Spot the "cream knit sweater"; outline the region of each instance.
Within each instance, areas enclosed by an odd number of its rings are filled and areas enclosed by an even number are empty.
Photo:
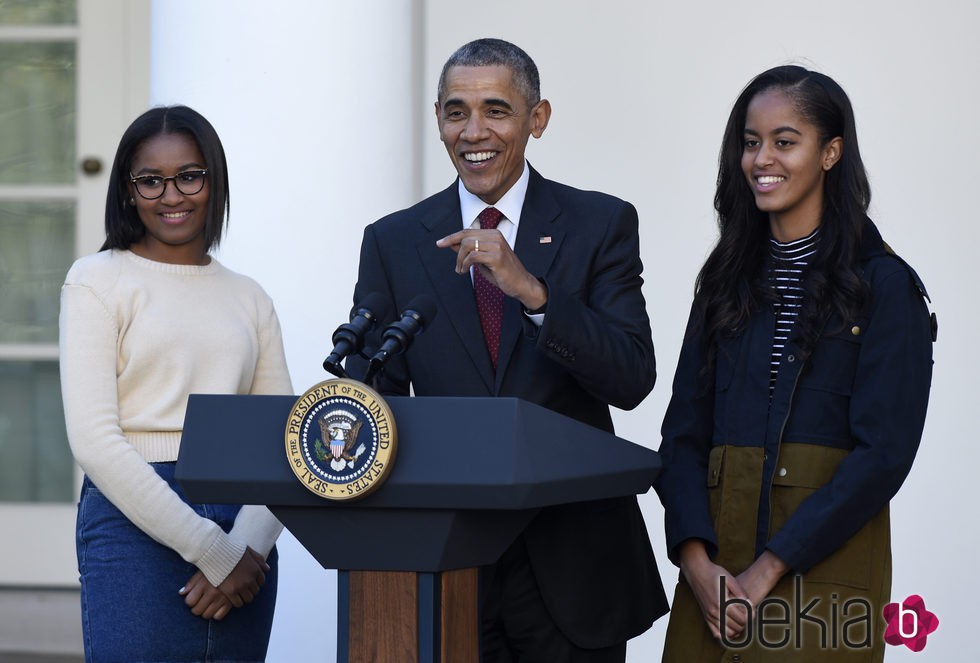
[[[111,250],[80,258],[71,268],[62,289],[60,327],[60,363],[62,390],[69,442],[77,462],[101,492],[144,532],[198,567],[212,584],[220,584],[243,556],[247,545],[267,556],[283,526],[262,506],[243,506],[230,533],[225,534],[217,524],[194,513],[147,463],[177,460],[187,396],[192,393],[231,394],[292,394],[278,319],[270,298],[255,281],[227,269],[213,258],[207,266],[175,265],[147,260],[128,251]]]

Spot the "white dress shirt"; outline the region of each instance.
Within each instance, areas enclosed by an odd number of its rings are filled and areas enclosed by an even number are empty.
[[[521,213],[526,195],[529,182],[529,168],[525,159],[524,168],[520,177],[510,189],[492,206],[502,213],[503,217],[496,228],[502,235],[512,250],[514,250]],[[461,209],[462,229],[476,229],[480,227],[477,218],[482,211],[490,206],[477,196],[467,190],[460,177],[458,184]],[[543,323],[545,313],[526,315],[535,324],[539,326]]]

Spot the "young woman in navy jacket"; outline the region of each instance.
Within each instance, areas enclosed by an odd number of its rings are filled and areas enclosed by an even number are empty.
[[[662,431],[663,470],[655,485],[665,508],[668,554],[681,569],[668,628],[663,661],[882,661],[884,643],[882,609],[889,599],[891,564],[888,504],[910,471],[923,428],[930,386],[935,325],[924,301],[925,291],[914,271],[892,252],[866,214],[871,192],[858,148],[852,107],[842,88],[827,76],[792,65],[760,73],[742,92],[731,112],[721,149],[716,201],[721,237],[701,270]]]

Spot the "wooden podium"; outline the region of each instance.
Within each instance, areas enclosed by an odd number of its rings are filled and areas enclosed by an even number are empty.
[[[543,506],[646,493],[661,466],[656,452],[528,402],[512,398],[447,398],[387,397],[396,424],[399,444],[392,472],[381,487],[357,502],[334,502],[320,498],[302,486],[290,468],[285,451],[285,425],[296,396],[190,395],[176,474],[189,499],[199,502],[265,504],[324,568],[338,569],[338,663],[478,663],[478,567],[495,562]]]

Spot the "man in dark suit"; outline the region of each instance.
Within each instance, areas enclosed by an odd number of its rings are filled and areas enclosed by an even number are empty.
[[[372,292],[388,297],[394,315],[421,292],[433,297],[440,312],[406,353],[390,360],[376,386],[385,394],[426,396],[515,396],[608,431],[613,431],[609,405],[631,410],[652,390],[656,375],[653,343],[643,295],[636,209],[628,203],[602,193],[582,191],[544,179],[524,159],[527,140],[542,136],[552,112],[549,102],[540,98],[537,68],[524,51],[502,40],[482,39],[462,46],[443,67],[435,108],[440,134],[460,178],[447,189],[369,226],[363,237],[355,304]],[[485,662],[624,662],[627,640],[645,631],[668,608],[644,522],[635,497],[629,497],[544,508],[514,544],[482,576],[481,658]],[[350,357],[347,366],[352,375],[365,374],[364,358]],[[367,345],[379,346],[377,330]]]

